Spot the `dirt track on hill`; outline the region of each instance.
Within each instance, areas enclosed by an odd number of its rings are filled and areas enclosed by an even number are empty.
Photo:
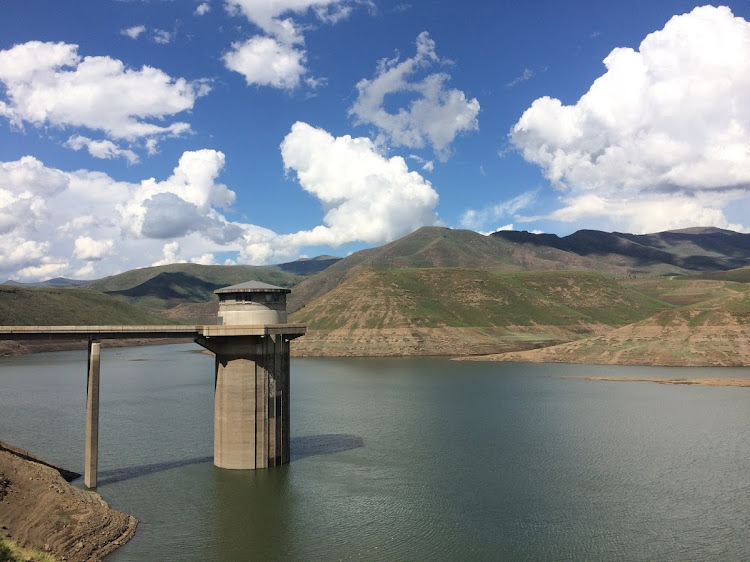
[[[98,493],[81,490],[67,483],[56,469],[20,458],[7,450],[0,450],[0,534],[24,548],[30,548],[49,553],[57,560],[79,562],[100,560],[126,542],[134,535],[137,523],[135,518],[110,508]]]

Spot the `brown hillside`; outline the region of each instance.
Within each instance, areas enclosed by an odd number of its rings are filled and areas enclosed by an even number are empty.
[[[692,306],[662,312],[646,320],[589,338],[542,349],[517,353],[507,353],[475,359],[497,361],[554,362],[600,364],[629,364],[671,366],[750,366],[750,289],[744,289],[720,296]]]
[[[460,355],[534,348],[606,332],[614,326],[621,326],[647,317],[669,305],[621,287],[616,281],[597,274],[582,272],[523,272],[511,274],[498,274],[474,269],[415,269],[381,270],[360,268],[355,274],[335,289],[292,315],[290,321],[308,324],[308,334],[294,343],[293,350],[296,355]]]

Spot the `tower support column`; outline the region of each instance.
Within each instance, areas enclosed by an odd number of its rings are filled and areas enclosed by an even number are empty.
[[[217,467],[231,469],[251,469],[273,467],[290,461],[289,420],[289,345],[282,335],[255,336],[201,337],[195,341],[215,354],[214,456],[214,463]]]

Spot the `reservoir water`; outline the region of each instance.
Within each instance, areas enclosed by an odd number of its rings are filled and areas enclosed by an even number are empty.
[[[99,479],[98,492],[113,506],[141,520],[136,537],[109,559],[117,561],[155,560],[750,560],[750,388],[670,386],[644,382],[593,382],[565,376],[748,377],[748,369],[681,369],[453,362],[439,359],[298,359],[292,361],[292,462],[284,467],[254,471],[226,471],[212,465],[213,358],[187,345],[102,350]],[[72,470],[83,471],[86,352],[63,352],[0,359],[0,438]]]

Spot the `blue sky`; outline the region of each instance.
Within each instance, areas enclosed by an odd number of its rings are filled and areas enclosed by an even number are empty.
[[[750,220],[750,4],[745,1],[712,6],[686,1],[391,2],[372,0],[99,0],[75,1],[6,1],[0,9],[0,277],[28,281],[53,277],[94,278],[137,267],[180,261],[264,264],[323,254],[339,255],[388,242],[428,223],[488,233],[503,228],[568,234],[583,227],[641,233],[704,225],[748,231]]]

